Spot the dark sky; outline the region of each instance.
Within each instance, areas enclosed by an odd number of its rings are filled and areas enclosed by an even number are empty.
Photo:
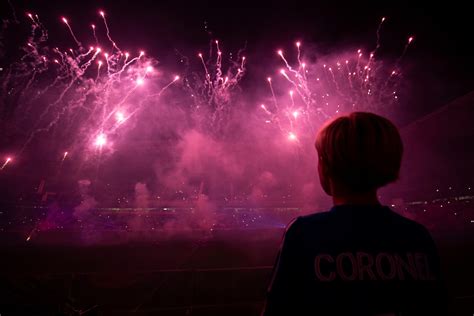
[[[358,1],[345,2],[333,1],[323,2],[313,1],[305,4],[299,1],[271,2],[245,1],[194,1],[190,3],[183,1],[27,1],[2,1],[1,16],[12,20],[12,5],[15,9],[17,18],[22,24],[29,25],[23,12],[28,11],[38,14],[49,31],[51,43],[66,47],[73,44],[67,30],[60,21],[60,16],[66,16],[80,39],[91,39],[90,24],[94,23],[101,27],[97,9],[102,9],[106,12],[112,35],[120,46],[145,50],[171,68],[177,65],[176,49],[185,54],[194,54],[199,50],[205,51],[210,37],[220,39],[225,50],[234,52],[245,45],[249,62],[247,77],[253,78],[266,75],[257,66],[263,61],[276,59],[274,52],[278,47],[289,48],[297,38],[317,49],[319,53],[330,53],[349,47],[361,47],[369,50],[375,46],[375,32],[381,17],[385,15],[388,19],[381,33],[382,54],[393,57],[401,52],[408,36],[415,35],[416,40],[404,60],[405,80],[410,86],[404,99],[410,109],[406,114],[405,121],[418,117],[471,90],[474,85],[474,67],[471,60],[474,52],[470,44],[471,33],[474,29],[467,5],[451,1],[438,4],[434,2],[423,4],[384,1],[369,3]],[[253,80],[243,83],[250,94],[255,85]]]

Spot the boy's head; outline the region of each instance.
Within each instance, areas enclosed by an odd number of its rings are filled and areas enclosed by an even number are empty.
[[[354,112],[347,115],[338,117],[326,123],[318,133],[315,145],[318,153],[319,161],[318,170],[322,187],[328,195],[341,194],[353,194],[366,193],[375,190],[398,179],[403,149],[403,145],[397,128],[387,119],[372,113],[364,112]]]

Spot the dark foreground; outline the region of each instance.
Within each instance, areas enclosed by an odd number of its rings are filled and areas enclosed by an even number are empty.
[[[40,233],[28,242],[19,234],[2,232],[1,238],[0,257],[2,261],[0,276],[0,315],[250,315],[259,315],[283,230],[279,229],[249,229],[244,230],[216,230],[211,233],[193,232],[171,235],[164,238],[159,233],[151,234],[110,231],[101,234],[100,241],[88,244],[73,231],[48,232]],[[452,315],[472,315],[474,311],[474,257],[472,253],[474,246],[474,234],[464,232],[438,233],[434,232],[442,256],[445,278],[452,301]]]

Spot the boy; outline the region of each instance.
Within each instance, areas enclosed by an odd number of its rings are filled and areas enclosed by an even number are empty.
[[[334,205],[330,211],[297,218],[287,229],[271,283],[262,316],[287,315],[445,315],[444,297],[440,280],[440,268],[435,245],[429,233],[423,226],[401,216],[379,203],[376,191],[381,187],[398,179],[403,149],[398,129],[388,120],[373,113],[355,112],[345,116],[338,117],[326,124],[318,133],[315,146],[318,153],[318,170],[320,182],[325,192],[332,197]]]

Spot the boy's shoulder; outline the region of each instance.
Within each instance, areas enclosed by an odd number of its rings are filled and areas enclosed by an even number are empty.
[[[329,211],[322,211],[324,212],[319,212],[306,215],[299,216],[293,219],[288,225],[286,231],[298,231],[303,230],[306,228],[318,226],[327,224],[331,219],[334,215]]]
[[[299,220],[299,223],[303,225],[306,224],[314,224],[323,223],[333,218],[334,213],[329,210],[329,211],[318,212],[298,217],[297,220]]]
[[[289,230],[292,226],[294,230],[303,229],[306,227],[311,227],[324,226],[333,224],[337,224],[340,219],[337,213],[332,210],[320,212],[318,212],[306,215],[300,216],[296,218],[287,226]],[[397,213],[388,207],[386,206],[381,206],[381,213],[377,214],[383,216],[387,218],[390,225],[394,226],[398,226],[411,231],[416,231],[424,234],[428,233],[427,229],[421,224],[415,221],[405,217]]]

